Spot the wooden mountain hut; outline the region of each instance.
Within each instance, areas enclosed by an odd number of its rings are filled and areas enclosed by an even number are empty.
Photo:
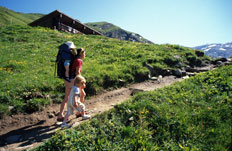
[[[96,35],[104,35],[99,32],[89,27],[77,20],[72,18],[61,12],[57,10],[55,10],[49,14],[42,17],[36,20],[29,24],[31,26],[38,26],[47,27],[53,29],[55,29],[61,31],[77,34]]]

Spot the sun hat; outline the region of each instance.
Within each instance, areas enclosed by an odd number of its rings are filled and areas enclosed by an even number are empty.
[[[75,49],[76,47],[73,42],[69,41],[68,41],[64,44],[68,45],[69,49]]]

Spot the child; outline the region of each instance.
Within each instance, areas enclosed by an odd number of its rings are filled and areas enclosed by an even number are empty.
[[[84,97],[80,96],[83,94],[80,91],[80,90],[85,88],[86,86],[86,81],[84,77],[80,75],[79,75],[75,77],[74,81],[74,85],[71,90],[69,97],[69,99],[67,105],[67,112],[64,118],[63,122],[61,126],[62,128],[64,127],[69,128],[70,126],[66,123],[70,115],[73,114],[73,111],[76,110],[81,113],[82,117],[83,120],[88,119],[92,116],[88,115],[85,114],[85,109],[84,100],[82,99],[83,100],[79,99]]]
[[[65,43],[68,47],[67,49],[70,51],[73,56],[66,54],[66,57],[67,55],[65,62],[64,60],[65,74],[65,80],[69,82],[70,82],[69,72],[69,68],[72,57],[77,55],[77,53],[75,49],[76,47],[73,42],[69,41]]]

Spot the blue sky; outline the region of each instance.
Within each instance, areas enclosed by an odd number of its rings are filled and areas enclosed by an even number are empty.
[[[155,43],[160,44],[168,43],[191,47],[212,43],[224,43],[232,41],[232,0],[0,0],[0,6],[3,6],[17,12],[30,13],[38,13],[47,14],[57,9],[71,17],[77,19],[83,23],[105,21],[118,26],[128,31],[134,32]]]

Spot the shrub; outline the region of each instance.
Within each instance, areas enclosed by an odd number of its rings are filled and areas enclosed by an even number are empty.
[[[2,104],[1,102],[0,107],[0,119],[4,118],[2,117],[9,114],[9,108],[7,104]]]
[[[37,111],[41,111],[45,105],[51,104],[50,103],[49,101],[42,98],[34,98],[32,99],[31,99],[26,102],[25,109],[28,113],[31,113]]]

